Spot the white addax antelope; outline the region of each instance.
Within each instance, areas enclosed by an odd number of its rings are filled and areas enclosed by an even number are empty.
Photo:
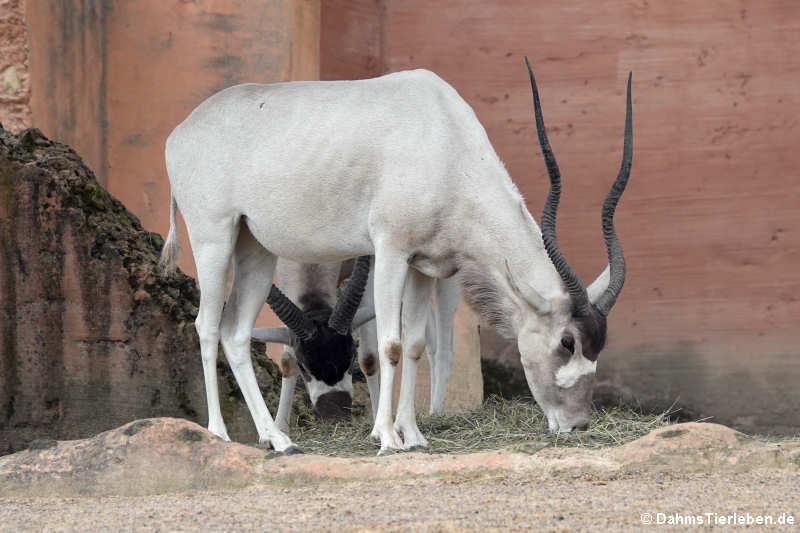
[[[319,418],[333,420],[348,416],[353,397],[352,376],[350,370],[356,351],[355,344],[350,330],[358,330],[358,363],[368,383],[373,417],[377,410],[379,393],[377,349],[377,334],[374,323],[373,274],[367,277],[369,260],[361,257],[355,263],[347,285],[334,309],[341,270],[350,270],[340,263],[324,264],[309,264],[280,259],[276,268],[276,277],[280,290],[272,289],[267,301],[287,326],[253,329],[252,337],[259,341],[284,343],[280,366],[283,374],[280,402],[275,420],[279,428],[288,434],[290,415],[297,378],[301,374],[315,411]],[[450,373],[453,347],[453,321],[459,298],[455,277],[437,282],[435,304],[431,307],[426,330],[427,350],[431,373],[431,393],[430,410],[432,414],[442,412]],[[355,311],[362,291],[364,295],[361,307],[354,315],[352,325],[347,322],[351,312]]]
[[[508,336],[516,338],[529,387],[548,418],[551,431],[567,431],[587,424],[597,357],[606,340],[606,317],[623,286],[625,265],[612,217],[628,179],[632,156],[630,81],[629,77],[622,167],[602,209],[602,226],[611,266],[587,290],[563,258],[556,241],[555,217],[560,194],[560,174],[547,140],[533,74],[528,65],[539,140],[551,180],[540,231],[470,106],[444,80],[425,70],[399,72],[368,80],[238,85],[219,92],[200,104],[166,141],[166,163],[172,188],[171,225],[162,258],[169,265],[177,249],[174,219],[176,206],[183,212],[197,267],[201,301],[196,322],[205,374],[210,431],[227,439],[219,404],[216,377],[217,346],[220,340],[252,415],[261,440],[280,450],[293,450],[292,442],[275,424],[260,395],[252,368],[249,344],[253,323],[271,284],[277,256],[308,263],[332,262],[369,254],[375,255],[374,295],[380,366],[380,395],[372,436],[380,440],[381,450],[427,445],[416,424],[413,402],[417,361],[425,347],[426,312],[435,278],[447,278],[457,273],[467,301]],[[393,368],[403,357],[404,369],[396,418],[392,421]],[[232,261],[235,273],[230,296],[225,306],[226,273]]]

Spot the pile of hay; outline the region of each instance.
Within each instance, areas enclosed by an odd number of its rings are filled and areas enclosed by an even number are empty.
[[[670,424],[673,413],[669,411],[659,414],[644,414],[622,407],[594,411],[589,430],[557,434],[548,433],[546,418],[540,408],[529,398],[508,400],[494,396],[486,400],[481,408],[464,414],[452,415],[418,416],[419,428],[429,441],[428,453],[461,454],[510,447],[518,451],[532,453],[547,447],[574,447],[599,448],[619,445],[636,439],[655,429]],[[346,457],[375,455],[379,448],[378,443],[372,442],[369,437],[373,424],[368,414],[357,414],[350,423],[326,424],[315,421],[303,420],[291,431],[292,438],[306,453]]]

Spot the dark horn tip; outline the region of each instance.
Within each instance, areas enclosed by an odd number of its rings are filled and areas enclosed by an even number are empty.
[[[329,327],[341,335],[345,335],[349,334],[353,319],[357,311],[364,293],[366,286],[370,268],[371,260],[371,256],[361,256],[356,260],[348,283],[337,302],[331,315],[328,322]]]
[[[632,70],[628,75],[626,94],[628,104],[630,104],[631,100],[631,95],[632,89],[631,91],[632,83]]]
[[[624,284],[626,272],[625,261],[620,242],[615,230],[613,220],[617,205],[627,185],[632,165],[632,146],[633,142],[632,121],[632,99],[631,95],[632,71],[629,71],[627,86],[626,116],[623,146],[623,157],[618,175],[604,202],[602,213],[602,222],[604,238],[608,252],[609,262],[611,266],[611,276],[608,287],[597,301],[595,306],[603,316],[607,316],[614,305]]]
[[[533,72],[526,57],[533,99],[534,115],[538,140],[550,181],[550,189],[542,212],[541,229],[541,234],[547,254],[563,281],[576,309],[583,313],[587,300],[586,291],[582,283],[567,262],[558,246],[556,234],[556,216],[561,193],[561,178],[556,159],[548,140],[542,112],[540,99]]]

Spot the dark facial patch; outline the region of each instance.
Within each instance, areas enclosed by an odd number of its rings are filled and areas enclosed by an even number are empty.
[[[580,334],[583,356],[592,361],[596,361],[600,352],[605,347],[607,326],[606,317],[592,305],[587,313],[579,315],[573,317]]]
[[[301,342],[296,352],[296,356],[301,366],[316,379],[332,386],[340,382],[351,365],[356,353],[355,343],[351,335],[341,335],[328,327],[327,322],[332,310],[329,308],[306,311],[306,316],[313,321],[318,333],[309,341]]]
[[[575,342],[573,335],[569,332],[565,332],[562,336],[561,345],[564,350],[568,351],[570,355],[574,354]]]

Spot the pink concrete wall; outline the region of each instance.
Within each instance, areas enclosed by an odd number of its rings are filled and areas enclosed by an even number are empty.
[[[100,0],[65,0],[58,2],[26,2],[26,23],[28,31],[28,59],[31,84],[31,101],[32,123],[50,137],[70,145],[76,150],[102,183],[106,183],[108,157],[107,148],[107,102],[105,90],[106,77],[103,23],[107,12]]]
[[[165,234],[168,227],[169,188],[163,161],[164,142],[171,130],[208,96],[226,87],[243,82],[272,82],[293,79],[315,79],[318,75],[317,66],[318,4],[310,22],[304,19],[306,6],[314,7],[314,2],[246,0],[231,0],[222,2],[116,2],[106,22],[107,43],[108,147],[108,189],[141,218],[146,228]],[[181,266],[193,273],[190,254],[183,254]],[[304,32],[312,34],[310,43]]]
[[[27,17],[30,39],[33,122],[48,135],[73,146],[94,170],[101,182],[141,219],[147,229],[167,234],[169,190],[163,159],[164,142],[168,134],[202,100],[224,87],[245,82],[265,82],[318,78],[319,57],[319,0],[202,0],[191,2],[109,2],[68,0],[64,2],[28,2]],[[189,253],[182,255],[179,265],[190,274],[195,270]]]
[[[218,90],[238,83],[286,81],[292,79],[318,79],[320,0],[216,0],[149,2],[67,0],[63,2],[29,2],[26,17],[29,37],[32,90],[32,122],[53,138],[71,145],[79,152],[103,185],[141,219],[144,228],[165,235],[168,228],[169,185],[164,166],[163,148],[166,137],[199,103]],[[182,270],[193,277],[195,269],[185,229],[179,218],[181,239],[185,250],[177,262]],[[277,323],[277,319],[266,309],[259,323]]]
[[[326,80],[341,79],[359,79],[379,76],[385,72],[384,49],[385,39],[384,24],[387,4],[382,0],[326,0],[322,2],[321,13],[320,44],[320,79]]]
[[[651,405],[667,405],[676,399],[696,412],[747,429],[789,431],[800,426],[800,390],[794,384],[800,375],[800,209],[800,153],[797,149],[800,130],[800,25],[800,4],[790,1],[758,3],[732,0],[709,3],[620,1],[554,3],[513,0],[502,2],[443,1],[435,3],[409,0],[386,2],[383,53],[386,71],[420,67],[431,68],[452,84],[473,107],[538,220],[548,183],[535,139],[529,86],[522,59],[527,53],[535,69],[551,140],[565,180],[558,229],[562,250],[587,283],[605,266],[599,219],[601,202],[619,167],[624,115],[624,84],[628,71],[633,71],[635,153],[631,181],[615,220],[630,266],[625,289],[609,320],[609,344],[599,363],[604,383]]]
[[[153,231],[167,231],[166,184],[161,147],[168,130],[205,96],[227,83],[306,77],[355,78],[408,68],[426,67],[442,75],[471,103],[537,219],[548,183],[534,137],[529,90],[521,57],[527,53],[536,69],[552,144],[561,165],[565,187],[559,222],[560,244],[575,268],[588,282],[605,264],[598,217],[601,201],[619,166],[624,105],[624,80],[629,70],[634,71],[634,165],[630,186],[620,205],[617,224],[630,266],[626,287],[610,319],[610,339],[599,365],[605,386],[655,407],[678,400],[692,410],[747,429],[790,431],[800,426],[799,335],[800,197],[798,134],[800,71],[800,4],[787,0],[759,3],[742,0],[653,2],[612,0],[560,3],[511,0],[500,2],[389,0],[268,1],[248,0],[148,3],[144,2],[29,3],[26,15],[31,41],[30,65],[34,121],[48,134],[74,144],[107,184]],[[102,65],[101,75],[86,66],[89,59]],[[191,261],[185,253],[182,266],[191,273]],[[105,44],[106,55],[98,54],[98,44]]]

